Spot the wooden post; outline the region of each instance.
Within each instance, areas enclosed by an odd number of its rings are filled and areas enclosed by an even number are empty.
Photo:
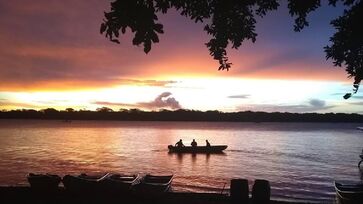
[[[266,204],[270,203],[270,186],[269,181],[265,180],[256,179],[253,186],[252,193],[252,203],[255,204]]]
[[[249,191],[248,180],[246,179],[233,179],[231,180],[230,193],[231,203],[234,204],[248,204],[249,200]]]

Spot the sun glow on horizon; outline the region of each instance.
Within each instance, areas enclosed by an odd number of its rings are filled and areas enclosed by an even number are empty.
[[[33,109],[54,108],[61,110],[66,108],[85,109],[94,110],[102,106],[106,106],[117,110],[121,108],[137,108],[149,110],[157,110],[163,108],[168,108],[167,104],[151,106],[144,106],[146,104],[155,102],[156,98],[163,93],[168,93],[166,97],[172,97],[180,104],[181,108],[199,110],[218,110],[227,112],[234,111],[249,110],[260,111],[284,111],[284,107],[288,111],[294,111],[294,109],[288,110],[297,106],[297,112],[322,111],[334,111],[342,99],[338,96],[333,94],[338,90],[344,90],[345,85],[339,82],[329,81],[264,80],[215,77],[204,78],[198,77],[180,77],[171,78],[160,84],[156,81],[151,81],[151,84],[135,84],[114,86],[109,88],[90,90],[84,91],[80,90],[70,91],[45,91],[23,92],[0,92],[2,109],[33,108]],[[323,107],[311,107],[311,100],[322,100]]]

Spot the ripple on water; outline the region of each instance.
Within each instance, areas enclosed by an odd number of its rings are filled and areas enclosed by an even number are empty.
[[[135,173],[174,174],[173,190],[180,191],[214,192],[219,193],[228,191],[231,178],[245,178],[249,180],[250,190],[255,179],[268,179],[271,183],[272,197],[276,199],[327,202],[334,199],[334,190],[333,183],[335,179],[354,180],[360,179],[360,174],[357,168],[358,156],[363,145],[363,134],[355,130],[356,124],[264,123],[260,124],[248,123],[204,123],[166,122],[125,122],[75,121],[69,124],[53,121],[32,121],[0,120],[0,153],[1,157],[0,168],[0,184],[14,184],[26,182],[25,175],[30,172],[48,172],[58,174],[62,176],[66,174],[114,172]],[[173,144],[181,138],[188,145],[193,138],[201,145],[207,139],[213,144],[225,144],[229,146],[224,155],[194,155],[188,154],[182,155],[168,154],[167,145]]]

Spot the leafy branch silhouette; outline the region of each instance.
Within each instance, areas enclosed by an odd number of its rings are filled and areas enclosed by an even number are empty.
[[[269,12],[277,9],[280,5],[278,0],[162,0],[115,0],[111,5],[111,10],[104,13],[104,20],[101,25],[100,32],[111,41],[115,43],[121,43],[118,39],[121,34],[125,34],[128,27],[134,35],[132,42],[136,46],[143,45],[145,54],[150,52],[153,43],[159,43],[159,34],[164,34],[163,25],[158,20],[157,14],[166,14],[170,8],[174,8],[183,16],[189,17],[191,21],[204,23],[204,29],[211,37],[210,42],[205,43],[212,57],[216,60],[218,60],[220,65],[218,70],[229,70],[233,64],[228,61],[226,49],[230,44],[233,49],[238,49],[245,40],[256,41],[257,34],[255,30],[256,20],[256,16],[264,17]],[[363,77],[363,32],[360,24],[363,18],[363,1],[359,0],[329,0],[329,5],[335,7],[338,2],[342,3],[346,8],[344,14],[331,22],[337,31],[330,39],[331,45],[325,47],[326,57],[333,60],[333,64],[340,67],[345,66],[348,77],[354,78],[353,87],[353,92],[343,95],[345,99],[350,98],[353,94],[357,93],[360,83]],[[299,32],[310,24],[306,19],[308,14],[321,6],[320,0],[288,0],[288,7],[290,15],[295,18],[294,31]]]

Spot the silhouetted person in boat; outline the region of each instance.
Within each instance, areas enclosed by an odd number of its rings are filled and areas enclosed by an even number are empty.
[[[174,145],[177,147],[184,147],[184,145],[181,139]]]
[[[211,146],[208,140],[206,140],[206,145],[207,147],[211,147]]]
[[[192,142],[191,141],[191,146],[194,147],[198,146],[197,145],[197,143],[194,138]]]

